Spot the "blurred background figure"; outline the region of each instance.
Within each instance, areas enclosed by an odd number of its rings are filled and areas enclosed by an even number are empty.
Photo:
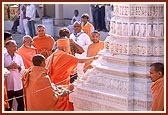
[[[81,22],[82,29],[91,39],[91,34],[94,30],[94,25],[93,27],[92,23],[89,22],[89,14],[85,13],[83,14],[82,15],[82,24]]]
[[[113,16],[113,5],[112,4],[109,4],[105,5],[105,20],[106,28],[109,32],[110,28],[110,21]]]
[[[28,21],[29,35],[32,37],[36,36],[35,25],[36,12],[36,8],[34,4],[28,4],[26,8],[26,17]]]
[[[77,21],[81,22],[81,17],[79,16],[79,12],[76,8],[76,10],[74,10],[74,15],[71,21],[71,23],[72,24],[68,25],[68,29],[70,30],[70,33],[73,33],[73,28],[74,30],[73,25],[75,21]]]
[[[23,19],[25,19],[26,15],[26,9],[25,11],[26,7],[24,4],[20,4],[19,7],[20,18],[19,19],[19,27],[18,31],[22,34],[25,34],[23,23]]]

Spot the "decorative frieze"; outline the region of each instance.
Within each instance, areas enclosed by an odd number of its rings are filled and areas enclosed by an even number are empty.
[[[164,7],[166,7],[162,4],[115,4],[114,7],[114,14],[115,16],[111,19],[110,26],[109,36],[105,39],[105,45],[103,50],[98,53],[99,59],[92,62],[93,69],[88,70],[85,74],[84,78],[79,78],[75,84],[77,88],[75,92],[70,94],[70,98],[74,105],[75,110],[86,111],[146,111],[150,110],[151,105],[152,101],[151,89],[150,88],[151,84],[151,80],[149,76],[149,65],[154,62],[164,62]]]
[[[121,40],[121,42],[114,43],[116,42],[109,43],[108,41],[106,42],[105,43],[106,48],[105,46],[105,48],[109,50],[111,53],[116,54],[130,55],[134,55],[149,56],[162,56],[164,55],[163,48],[164,50],[164,46],[162,45],[157,45],[159,44],[152,45],[152,43],[149,44],[151,45],[146,45],[145,43],[137,44],[132,43],[132,45],[129,44],[131,43],[123,44]]]
[[[125,4],[121,5],[114,5],[114,14],[115,16],[130,17],[155,17],[155,18],[159,17],[163,17],[164,15],[164,9],[163,5],[159,4],[152,4],[154,5],[150,4],[151,5],[140,4],[136,5],[138,4]]]
[[[146,23],[139,21],[141,22],[127,22],[123,21],[123,22],[119,20],[112,20],[110,26],[111,29],[109,33],[111,35],[116,35],[114,34],[121,36],[138,37],[156,37],[163,38],[164,32],[164,26],[163,22],[164,21],[160,22],[162,20],[155,20],[155,22],[152,21],[154,20],[152,20],[148,22],[147,21],[149,20],[146,20]]]

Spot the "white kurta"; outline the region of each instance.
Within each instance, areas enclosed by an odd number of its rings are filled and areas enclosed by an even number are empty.
[[[76,52],[75,57],[76,57],[80,59],[86,58],[87,53],[87,49],[88,47],[91,43],[89,36],[85,33],[83,32],[79,32],[81,33],[77,33],[76,36],[73,32],[70,36],[71,40],[72,39],[85,50],[84,51],[82,54],[77,54]],[[83,68],[84,64],[80,63],[79,63],[77,67],[77,71],[79,76],[83,76],[84,75]]]
[[[12,62],[14,62],[18,64],[21,68],[21,69],[20,73],[18,69],[12,69],[8,70],[10,71],[10,74],[6,76],[7,87],[7,91],[13,90],[16,91],[21,90],[23,88],[22,83],[22,79],[21,81],[22,73],[21,75],[23,68],[24,70],[24,66],[23,61],[21,56],[17,54],[14,55],[13,60],[11,57],[7,51],[4,55],[4,67],[6,68],[12,64]]]

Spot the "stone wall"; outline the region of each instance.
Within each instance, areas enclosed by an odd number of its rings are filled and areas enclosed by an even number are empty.
[[[92,64],[94,68],[86,72],[86,75],[83,79],[76,82],[76,92],[72,93],[70,97],[74,104],[75,110],[80,111],[138,111],[145,111],[150,110],[152,99],[150,85],[151,85],[151,81],[149,77],[149,65],[154,62],[164,62],[164,4],[122,4],[120,5],[114,5],[114,14],[115,16],[111,19],[109,36],[105,40],[105,48],[99,52],[99,59],[93,62]]]

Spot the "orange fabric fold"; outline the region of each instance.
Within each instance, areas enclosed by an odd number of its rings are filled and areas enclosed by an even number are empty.
[[[164,108],[164,78],[161,78],[159,79],[155,82],[153,83],[151,87],[153,99],[152,101],[152,105],[151,110],[154,111],[162,111]]]
[[[33,45],[36,49],[37,47],[37,53],[40,54],[43,50],[47,51],[47,53],[45,57],[49,57],[47,56],[51,55],[53,46],[54,46],[54,42],[55,42],[53,38],[51,36],[47,35],[46,35],[43,37],[35,36],[33,39],[34,43],[33,41]]]
[[[6,85],[6,81],[4,79],[4,108],[9,108],[8,98],[7,94]]]
[[[29,80],[28,86],[25,89],[26,101],[26,106],[28,111],[45,111],[56,110],[57,100],[58,102],[58,97],[55,93],[54,89],[52,87],[49,76],[47,74],[47,70],[45,68],[37,66],[33,66],[31,70],[30,71],[29,79],[25,79],[28,80]],[[25,77],[24,75],[23,77]]]
[[[68,54],[67,53],[60,50],[56,50],[50,57],[49,56],[46,62],[47,63],[46,66],[49,70],[49,75],[51,79],[51,82],[57,85],[68,85],[70,82],[70,75],[71,73],[77,65],[78,63],[78,59],[72,55]],[[73,110],[72,103],[69,102],[69,96],[65,96],[67,97],[63,97],[59,98],[57,105],[56,110],[63,111],[71,111]]]
[[[69,47],[70,45],[69,39],[58,39],[57,42],[57,46],[60,47],[64,47],[62,46],[66,47]]]
[[[24,46],[21,46],[18,50],[17,54],[18,53],[22,58],[24,63],[24,65],[26,69],[33,65],[32,63],[32,59],[33,57],[36,53],[36,48],[32,47],[33,48],[28,48]]]
[[[91,30],[90,32],[92,26],[93,28],[93,25],[89,22],[87,22],[87,23],[84,27],[82,24],[82,29],[91,39]]]

